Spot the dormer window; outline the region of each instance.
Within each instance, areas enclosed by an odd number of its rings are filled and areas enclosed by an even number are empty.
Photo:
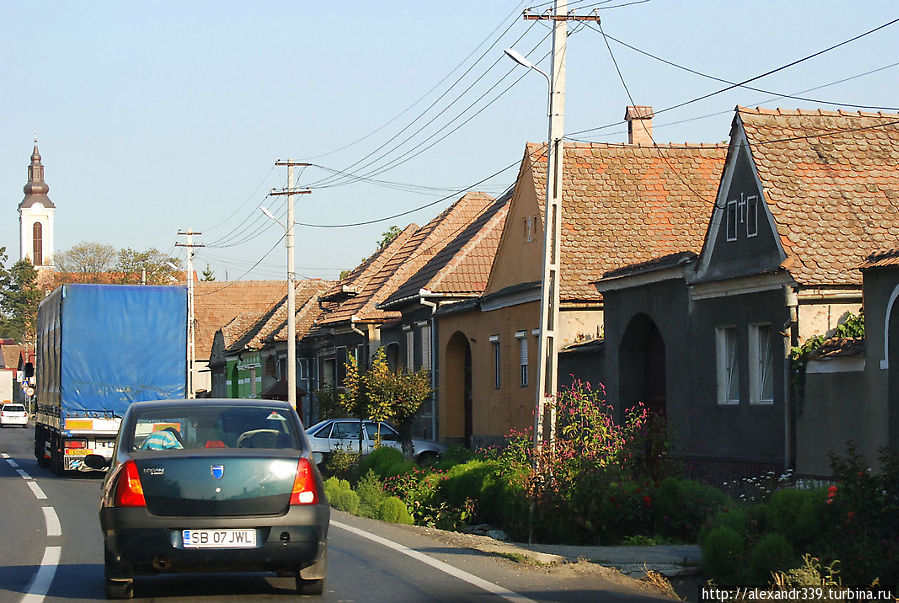
[[[758,219],[757,215],[758,209],[758,196],[753,195],[746,198],[747,203],[746,208],[747,215],[746,218],[746,228],[747,238],[755,237],[758,233]]]

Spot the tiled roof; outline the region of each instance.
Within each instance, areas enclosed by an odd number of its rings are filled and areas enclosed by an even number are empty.
[[[858,267],[862,269],[899,266],[899,248],[869,254]]]
[[[8,344],[0,346],[0,360],[2,360],[2,366],[1,368],[14,369],[18,368],[18,364],[23,350],[25,349],[24,346],[18,345],[10,345]]]
[[[604,279],[618,278],[628,276],[633,276],[639,274],[676,267],[693,261],[697,256],[694,252],[680,252],[625,266],[620,267],[606,272],[603,276]]]
[[[725,145],[638,145],[565,142],[564,151],[562,211],[561,272],[561,300],[597,301],[601,297],[591,283],[599,279],[606,271],[682,251],[699,252],[712,210],[726,153]],[[533,167],[534,185],[543,218],[546,175],[545,144],[527,144],[526,159]]]
[[[282,281],[201,281],[194,284],[194,313],[196,324],[195,341],[197,358],[206,359],[210,358],[214,335],[217,330],[227,325],[240,315],[246,315],[243,320],[248,325],[286,296],[286,280]],[[236,324],[233,329],[239,328]]]
[[[298,284],[295,298],[296,320],[295,318],[296,336],[298,340],[307,334],[313,326],[315,322],[323,313],[318,301],[319,296],[326,290],[334,285],[333,281],[321,281],[309,280]],[[287,340],[287,311],[285,298],[284,303],[280,305],[272,319],[260,335],[264,335],[264,343]]]
[[[287,295],[264,313],[244,313],[238,316],[222,329],[226,351],[232,352],[246,349],[255,350],[261,349],[265,343],[275,340],[285,341],[287,320]],[[318,296],[334,284],[333,281],[326,281],[318,279],[309,279],[296,282],[295,295],[297,338],[301,338],[308,330],[314,320],[321,312],[317,302]]]
[[[864,353],[865,349],[865,338],[846,338],[834,337],[824,341],[809,357],[811,360],[821,360],[859,355]]]
[[[437,294],[474,295],[484,292],[499,242],[511,195],[506,195],[497,200],[484,193],[468,193],[458,201],[451,217],[445,218],[459,222],[457,229],[445,237],[446,243],[441,245],[439,241],[428,245],[417,254],[416,263],[424,265],[383,302],[382,307],[389,307],[411,296],[417,296],[422,288]],[[476,211],[467,222],[463,222],[472,210]]]
[[[398,317],[399,312],[383,310],[376,306],[381,303],[460,233],[480,214],[493,203],[492,197],[483,193],[468,193],[410,236],[400,243],[399,248],[388,254],[386,260],[358,294],[341,303],[337,310],[322,317],[317,324],[328,325],[349,320],[355,316],[358,321],[378,322]]]
[[[332,327],[337,323],[351,320],[352,316],[367,305],[373,305],[372,298],[378,291],[386,278],[385,267],[403,250],[419,229],[417,225],[411,224],[387,245],[377,251],[351,272],[351,274],[327,291],[323,298],[329,302],[324,305],[325,311],[316,322],[316,328]],[[353,291],[349,297],[341,289]]]
[[[899,233],[899,114],[850,112],[769,110],[737,107],[737,119],[742,123],[766,198],[788,259],[790,273],[798,283],[809,285],[861,284],[861,275],[856,269],[870,253],[896,246]]]

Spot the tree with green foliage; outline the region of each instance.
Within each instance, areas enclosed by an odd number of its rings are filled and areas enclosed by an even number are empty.
[[[44,296],[37,284],[37,271],[29,260],[19,260],[8,269],[6,267],[7,256],[5,247],[0,247],[0,337],[13,339],[21,344],[34,345],[38,305]]]
[[[69,249],[58,253],[53,256],[53,264],[57,273],[68,274],[77,276],[79,282],[91,283],[104,282],[104,276],[110,272],[115,265],[117,254],[116,250],[113,246],[92,242],[82,241]]]
[[[209,282],[215,281],[214,271],[213,271],[208,263],[207,263],[202,273],[202,281]]]
[[[414,454],[411,438],[411,420],[422,405],[433,393],[428,372],[423,370],[411,373],[394,372],[389,368],[384,347],[379,347],[372,357],[367,370],[362,372],[354,356],[350,355],[346,363],[346,374],[344,391],[340,393],[340,403],[348,413],[361,419],[369,418],[376,421],[390,421],[395,423],[400,432],[404,452],[408,455]]]
[[[181,278],[180,260],[170,257],[154,248],[143,251],[138,251],[131,248],[116,250],[113,246],[92,242],[81,242],[69,249],[56,254],[53,259],[58,284],[70,281],[85,283],[169,285],[180,282]]]
[[[383,232],[380,240],[378,243],[378,250],[383,249],[386,247],[401,234],[402,230],[399,226],[393,224],[387,231]]]
[[[116,283],[128,284],[169,285],[180,282],[180,261],[166,255],[153,247],[142,253],[130,248],[119,250],[112,278]]]

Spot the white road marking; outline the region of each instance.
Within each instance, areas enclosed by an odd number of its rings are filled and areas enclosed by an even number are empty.
[[[41,603],[48,592],[51,585],[57,569],[61,554],[61,547],[56,546],[46,548],[39,570],[32,581],[25,590],[26,592],[22,599],[22,603]]]
[[[451,565],[409,548],[384,538],[346,524],[331,520],[330,525],[347,531],[392,549],[428,565],[447,574],[511,601],[522,602],[534,601],[529,598],[459,569]]]
[[[61,546],[46,546],[39,568],[33,579],[25,589],[25,595],[21,598],[22,603],[41,603],[47,594],[55,576],[61,555]],[[24,480],[38,500],[46,500],[47,496],[33,478],[25,471],[21,469],[19,464],[6,453],[0,453],[0,457],[6,460],[11,467],[15,468],[17,472]],[[62,531],[60,522],[53,506],[41,507],[45,518],[47,537],[61,537]]]
[[[41,507],[45,517],[47,536],[50,537],[61,536],[61,525],[54,508],[52,506],[48,507]]]
[[[33,492],[35,496],[38,500],[46,500],[47,498],[46,494],[42,490],[38,484],[34,481],[26,481],[27,484]]]

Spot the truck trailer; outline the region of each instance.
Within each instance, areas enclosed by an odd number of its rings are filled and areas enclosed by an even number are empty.
[[[91,471],[82,461],[87,454],[98,454],[110,459],[122,416],[133,402],[185,398],[187,389],[187,292],[186,287],[77,284],[59,286],[40,303],[37,320],[36,399],[34,452],[39,465],[60,474],[67,470]]]

